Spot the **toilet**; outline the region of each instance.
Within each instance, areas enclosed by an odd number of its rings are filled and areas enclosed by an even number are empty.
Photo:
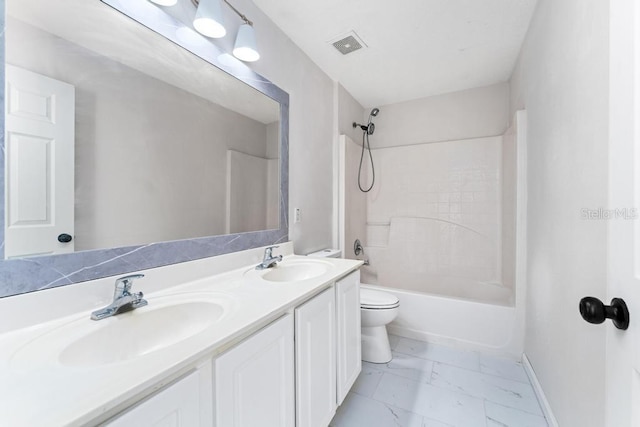
[[[392,358],[390,346],[386,328],[386,325],[395,319],[399,310],[399,299],[391,293],[360,287],[360,293],[362,350],[362,360],[366,362],[377,363],[388,363]],[[324,257],[339,258],[341,255],[341,251],[337,249],[326,249],[309,254],[310,257]]]
[[[388,363],[392,358],[390,346],[386,328],[386,325],[395,319],[399,310],[399,299],[391,293],[365,288],[360,288],[361,317],[362,341],[362,360],[367,362],[376,363]]]

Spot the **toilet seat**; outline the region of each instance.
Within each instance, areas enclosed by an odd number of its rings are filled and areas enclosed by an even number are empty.
[[[362,309],[376,309],[378,310],[391,309],[399,307],[399,299],[395,296],[386,292],[368,289],[361,288],[360,293],[360,303]]]

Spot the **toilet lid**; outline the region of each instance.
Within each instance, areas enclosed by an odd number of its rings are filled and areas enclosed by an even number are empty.
[[[389,293],[375,290],[360,288],[360,302],[362,308],[394,308],[399,306],[399,299],[395,296]]]

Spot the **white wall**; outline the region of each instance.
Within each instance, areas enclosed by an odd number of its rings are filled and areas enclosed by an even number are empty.
[[[379,106],[381,112],[374,119],[376,130],[370,141],[373,148],[394,146],[502,135],[507,128],[509,121],[509,87],[507,82],[495,85],[456,92],[394,104]],[[363,115],[368,118],[369,109]]]
[[[604,297],[606,293],[606,223],[581,220],[580,208],[595,208],[607,205],[608,73],[608,3],[594,0],[540,0],[511,81],[511,111],[525,107],[528,114],[528,242],[527,309],[525,349],[560,426],[600,427],[604,425],[605,377],[605,328],[589,325],[579,317],[577,303],[585,295]]]
[[[333,200],[334,174],[333,158],[334,126],[333,81],[325,74],[277,27],[249,0],[238,0],[233,4],[253,21],[261,58],[249,66],[289,93],[290,97],[289,158],[290,163],[289,172],[289,238],[294,242],[295,252],[303,254],[331,246],[333,242]],[[232,51],[237,27],[243,22],[227,9],[228,18],[225,22],[229,35],[215,43],[228,52]],[[294,225],[292,212],[296,207],[301,209],[301,222]]]
[[[334,139],[334,169],[338,172],[334,174],[334,232],[333,247],[342,249],[342,256],[346,258],[356,258],[353,248],[353,239],[355,235],[365,245],[365,235],[364,228],[366,213],[366,195],[360,192],[357,186],[357,174],[355,178],[348,176],[353,174],[353,161],[346,158],[347,153],[352,153],[356,148],[360,148],[362,143],[362,131],[352,126],[353,122],[360,122],[365,110],[339,82],[334,82],[334,126],[335,130]],[[345,229],[346,220],[359,225],[353,230]],[[353,212],[354,205],[357,213]],[[366,172],[363,177],[367,177]]]
[[[347,90],[338,83],[337,98],[338,96],[338,133],[346,135],[358,144],[361,144],[362,136],[362,132],[360,128],[353,128],[353,122],[362,123],[362,118],[365,113],[365,109],[360,105],[358,101],[353,98]]]

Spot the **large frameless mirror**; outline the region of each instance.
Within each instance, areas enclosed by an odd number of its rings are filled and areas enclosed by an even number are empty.
[[[209,256],[286,240],[286,187],[288,108],[288,95],[192,30],[182,17],[195,10],[190,0],[183,0],[172,12],[144,0],[116,1],[60,0],[7,0],[5,64],[5,218],[4,275],[14,279],[0,292],[3,296]],[[54,265],[60,276],[49,269]]]

